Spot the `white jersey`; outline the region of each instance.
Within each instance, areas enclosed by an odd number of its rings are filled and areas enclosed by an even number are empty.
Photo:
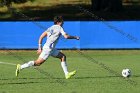
[[[65,35],[66,34],[63,29],[60,25],[54,25],[52,26],[46,30],[47,34],[47,38],[46,42],[43,47],[43,49],[46,48],[44,49],[48,48],[46,49],[52,49],[50,50],[54,49],[57,42],[60,36],[61,35]]]

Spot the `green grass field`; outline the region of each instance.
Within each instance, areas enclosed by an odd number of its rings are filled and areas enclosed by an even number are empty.
[[[67,61],[69,69],[69,71],[71,71],[75,69],[77,70],[77,74],[72,78],[68,80],[65,79],[64,76],[59,60],[51,57],[43,64],[38,68],[29,68],[22,71],[21,72],[18,78],[15,77],[15,70],[16,66],[8,65],[4,64],[0,64],[0,93],[139,93],[140,91],[140,84],[139,86],[140,80],[140,50],[100,50],[86,51],[82,51],[80,52],[84,54],[84,56],[73,50],[66,50],[68,51],[63,51],[67,56]],[[0,51],[0,61],[3,62],[15,63],[15,64],[19,63],[21,64],[25,62],[23,61],[33,60],[37,58],[36,51],[25,51],[3,50],[5,51]],[[129,79],[125,79],[121,77],[121,70],[124,68],[130,68],[132,71],[132,75]],[[97,61],[115,72],[116,73],[111,73],[106,69],[102,66],[94,62],[93,59]],[[92,57],[92,60],[89,60],[89,57]],[[133,81],[135,83],[133,83],[129,81]],[[120,74],[115,74],[118,73]]]

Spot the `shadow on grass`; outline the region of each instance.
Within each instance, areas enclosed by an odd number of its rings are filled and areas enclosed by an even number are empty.
[[[17,12],[19,9],[20,13],[22,13],[30,18],[35,19],[33,20],[46,21],[52,21],[53,17],[56,15],[63,15],[65,20],[70,21],[77,21],[82,20],[84,21],[95,20],[99,21],[98,20],[86,14],[78,8],[75,6],[80,6],[77,4],[78,5],[66,4],[61,4],[63,5],[58,5],[50,7],[42,6],[26,6],[16,9],[13,10],[15,11],[11,14],[7,13],[1,13],[0,20],[3,21],[17,21],[15,20],[24,21],[28,21],[30,20],[26,17],[22,15]],[[117,12],[111,12],[97,11],[91,12],[98,16],[104,18],[106,20],[140,20],[140,5],[126,5],[125,7],[124,5],[124,10]],[[91,11],[91,6],[89,5],[79,5],[81,6],[89,11]],[[7,17],[2,17],[5,15],[11,15]]]
[[[59,80],[60,79],[65,80],[65,78],[59,78],[61,77],[53,78],[42,77],[44,78],[39,77],[41,78],[0,78],[0,81],[4,81],[13,80],[42,80],[53,79],[51,80],[55,79],[53,80]],[[97,76],[93,77],[87,76],[85,77],[74,77],[70,79],[87,79],[100,78],[98,79],[103,78],[118,78],[119,77],[119,78],[123,76],[100,76],[101,77]],[[133,75],[130,77],[140,77],[140,75]],[[40,82],[28,82],[31,83],[42,83]],[[25,83],[26,83],[26,82],[25,81]]]
[[[99,77],[75,77],[75,79],[92,79],[99,78],[97,79],[106,78],[113,78],[122,77],[120,76],[103,76]]]
[[[67,83],[64,82],[64,78],[1,78],[0,81],[0,85],[8,85],[12,84],[10,85],[15,84],[28,84],[41,83],[47,83],[45,82],[52,83],[58,83],[63,85]],[[37,81],[40,80],[48,80],[46,82],[42,81]],[[17,82],[17,80],[18,80],[18,81]],[[34,81],[31,81],[32,80]],[[2,81],[2,82],[1,83],[1,81]],[[12,81],[12,82],[11,83],[11,81]]]
[[[25,84],[29,84],[40,83],[44,83],[42,82],[30,82],[26,81],[28,82],[10,82],[0,83],[0,85],[10,85],[17,84],[15,85],[20,84],[18,85]]]
[[[121,76],[103,76],[99,77],[75,77],[75,79],[86,79],[99,78],[99,79],[102,78],[119,78],[117,77],[122,78],[124,77]],[[140,75],[133,75],[130,77],[140,77]]]
[[[0,80],[4,81],[5,79],[5,81],[8,80],[37,80],[40,79],[38,80],[43,79],[48,79],[46,78],[0,78]]]
[[[135,78],[140,77],[140,75],[134,75],[131,77],[137,77]]]

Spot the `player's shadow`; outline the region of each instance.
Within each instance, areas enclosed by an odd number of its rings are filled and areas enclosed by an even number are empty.
[[[99,78],[116,78],[121,77],[119,78],[123,77],[121,75],[119,76],[99,76],[95,77],[97,76],[93,77],[87,77],[89,76],[85,77],[75,77],[75,79],[86,79]],[[140,77],[140,75],[133,75],[130,77]]]
[[[29,78],[0,78],[0,82],[2,79],[2,81],[13,80],[37,80],[50,79],[47,77],[33,78],[31,77]]]
[[[47,77],[44,77],[40,78],[0,78],[0,86],[3,85],[15,85],[13,84],[18,85],[25,84],[23,85],[28,84],[40,83],[44,83],[44,79],[45,80],[48,80],[45,82],[54,83],[58,83],[65,84],[65,82],[63,81],[65,78],[52,78]],[[42,80],[43,80],[43,81],[39,81]],[[59,79],[63,79],[61,80]],[[18,81],[17,82],[17,80],[18,80]],[[2,81],[4,82],[1,82]],[[12,81],[12,82],[11,83],[11,81]]]
[[[6,81],[4,82],[0,82],[0,85],[10,85],[17,84],[15,85],[20,84],[28,84],[41,83],[45,83],[42,81],[43,82],[39,81],[36,81],[42,79],[48,79],[46,78],[0,78],[0,81]],[[23,81],[20,81],[21,79]],[[31,81],[32,79],[34,81]],[[9,81],[14,81],[12,82]],[[18,79],[19,81],[17,81]],[[29,79],[30,81],[28,81]]]
[[[42,83],[44,82],[40,82],[34,81],[36,82],[31,81],[28,81],[24,82],[8,82],[0,83],[0,85],[10,85],[17,84],[15,85],[20,84],[20,85],[23,84],[31,84],[38,83]]]
[[[96,76],[94,77],[88,76],[84,77],[73,77],[70,79],[86,79],[99,78],[111,78],[122,77],[120,76],[102,76],[98,77]],[[55,79],[66,79],[64,78],[56,77],[58,78],[52,78]]]
[[[89,76],[85,77],[75,77],[75,79],[89,79],[102,78],[113,78],[122,77],[120,76],[98,76],[92,77]]]
[[[50,79],[57,79],[55,80],[59,79],[57,80],[64,79],[66,78],[62,77],[64,78],[58,77],[51,78],[49,77],[41,77],[39,78],[32,77],[28,78],[0,78],[0,81],[4,81],[13,80],[43,80],[47,79],[45,80]],[[112,78],[123,77],[120,75],[116,76],[99,76],[91,77],[92,76],[81,77],[83,76],[79,77],[77,76],[70,79],[90,79],[94,78],[92,79],[97,78]],[[42,82],[21,82],[19,83],[12,83],[15,84],[22,84],[35,83],[44,83]],[[140,75],[133,75],[130,77],[136,77],[134,78],[140,77]],[[11,83],[6,83],[9,84],[13,84]],[[0,85],[1,85],[1,84],[0,83]]]

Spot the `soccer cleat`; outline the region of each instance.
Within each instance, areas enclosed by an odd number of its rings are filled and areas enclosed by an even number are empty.
[[[76,74],[76,70],[71,72],[69,72],[66,76],[65,75],[66,79],[68,79],[75,75]]]
[[[16,77],[18,77],[20,71],[21,65],[19,64],[17,64],[16,72],[15,73]]]

